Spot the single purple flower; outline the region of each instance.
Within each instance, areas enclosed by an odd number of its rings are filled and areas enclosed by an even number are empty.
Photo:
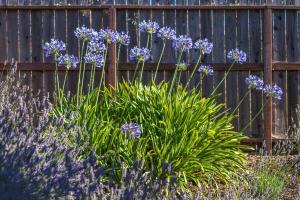
[[[100,68],[104,66],[104,60],[102,55],[101,54],[97,54],[92,52],[88,52],[85,56],[84,58],[85,62],[85,63],[89,63],[95,65]]]
[[[140,125],[139,125],[136,123],[127,123],[129,124],[125,123],[127,124],[123,124],[120,129],[121,131],[122,132],[126,134],[130,134],[133,138],[139,138],[141,135],[141,129]]]
[[[60,55],[58,58],[58,64],[61,65],[66,65],[66,66],[68,69],[72,67],[75,68],[77,67],[77,65],[79,62],[78,58],[73,55],[70,55],[66,54],[64,55]]]
[[[150,58],[151,54],[150,56],[150,50],[146,48],[142,48],[134,47],[134,48],[130,50],[130,55],[129,53],[130,60],[137,60],[138,62],[142,62],[146,61]]]
[[[50,42],[46,42],[43,48],[43,49],[45,53],[46,57],[48,57],[52,55],[58,56],[60,53],[66,50],[66,46],[64,42],[54,39],[50,39],[52,40]]]
[[[193,45],[192,40],[191,38],[186,35],[181,35],[173,39],[173,41],[172,45],[174,49],[178,50],[183,51],[183,52],[188,50],[192,48]]]
[[[157,22],[155,22],[148,20],[149,21],[142,20],[144,21],[140,22],[139,26],[139,30],[142,32],[146,32],[150,34],[152,34],[156,33],[159,28],[159,26]]]
[[[274,85],[267,84],[263,89],[264,94],[267,96],[274,97],[276,99],[281,100],[282,98],[283,93],[282,90],[277,84],[272,84]]]
[[[170,39],[172,40],[176,38],[176,34],[175,30],[170,28],[171,27],[162,27],[157,33],[157,37],[161,38],[165,40],[169,40]]]
[[[248,86],[248,88],[251,88],[259,90],[263,90],[264,84],[263,80],[257,76],[255,75],[248,75],[250,76],[246,77],[245,81]]]
[[[118,44],[125,45],[129,45],[130,43],[130,36],[127,34],[123,32],[119,33],[118,32],[117,42]]]
[[[227,58],[234,61],[242,64],[242,63],[246,62],[247,58],[246,53],[240,50],[239,51],[236,47],[236,49],[232,49],[227,55]]]
[[[205,74],[206,76],[211,75],[215,74],[214,73],[214,72],[213,68],[209,65],[201,65],[198,70],[199,72]]]
[[[209,42],[207,38],[206,38],[202,40],[201,39],[197,40],[194,44],[194,48],[197,49],[199,49],[202,55],[203,54],[210,54],[212,52],[213,44]]]

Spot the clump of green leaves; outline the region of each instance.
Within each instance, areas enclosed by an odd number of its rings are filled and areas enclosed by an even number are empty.
[[[78,121],[85,143],[80,145],[84,146],[86,154],[93,149],[100,158],[99,162],[107,167],[116,169],[121,163],[130,166],[136,158],[144,161],[146,170],[152,170],[154,177],[167,178],[174,175],[178,176],[181,186],[185,187],[191,183],[196,185],[220,182],[227,183],[241,171],[245,169],[246,154],[242,151],[249,147],[239,144],[245,137],[242,133],[234,132],[231,123],[233,116],[224,114],[222,105],[216,103],[214,97],[202,98],[200,93],[194,90],[188,91],[179,86],[170,95],[168,82],[157,85],[145,86],[138,82],[129,85],[125,81],[116,90],[107,88],[102,91],[98,101],[97,97],[98,89],[87,96],[78,110]],[[140,138],[131,138],[119,130],[122,125],[131,122],[139,124],[142,132]],[[77,106],[70,106],[70,111]]]

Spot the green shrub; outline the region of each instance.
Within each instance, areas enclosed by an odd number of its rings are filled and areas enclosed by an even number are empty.
[[[144,86],[139,83],[129,85],[124,82],[115,90],[107,88],[101,92],[99,103],[96,104],[98,89],[86,97],[78,110],[78,123],[81,123],[81,132],[85,141],[83,145],[86,152],[94,149],[100,157],[100,163],[111,168],[118,168],[121,162],[130,167],[136,157],[144,161],[147,170],[153,169],[153,175],[162,178],[166,178],[170,175],[178,175],[180,183],[183,187],[191,182],[195,184],[206,183],[213,181],[227,182],[244,169],[245,155],[243,151],[249,147],[240,145],[240,141],[245,137],[242,133],[234,132],[231,123],[233,116],[222,113],[224,106],[216,103],[214,97],[201,98],[200,93],[193,90],[188,92],[180,86],[173,91],[171,95],[168,94],[168,83],[162,83],[158,85]],[[135,122],[141,126],[142,133],[140,138],[129,138],[119,130],[124,123]],[[77,108],[71,106],[69,108]]]

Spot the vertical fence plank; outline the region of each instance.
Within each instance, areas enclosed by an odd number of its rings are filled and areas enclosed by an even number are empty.
[[[272,83],[272,10],[268,8],[267,7],[264,11],[264,81],[267,85]],[[267,97],[265,98],[266,104],[266,105],[264,109],[264,138],[266,142],[266,150],[270,155],[272,152],[272,98]]]
[[[253,10],[249,12],[249,48],[249,54],[248,58],[250,63],[262,63],[262,56],[264,53],[262,50],[262,37],[263,33],[262,29],[266,23],[262,23],[262,14],[260,10]],[[257,135],[262,132],[262,113],[256,118],[257,119],[252,121],[252,120],[259,111],[261,109],[262,103],[262,97],[261,93],[255,91],[251,91],[251,102],[250,107],[251,119],[250,119],[252,122],[250,126],[251,131],[252,135],[255,134]]]
[[[3,62],[7,59],[7,41],[6,37],[7,35],[6,31],[7,31],[6,27],[7,19],[7,11],[5,9],[1,9],[3,10],[0,10],[0,47],[1,45],[0,52],[0,61]]]
[[[108,84],[114,88],[116,87],[116,77],[117,73],[116,66],[116,46],[115,44],[111,44],[109,48],[109,56],[108,77]],[[110,16],[109,25],[112,30],[116,30],[116,8],[110,8],[109,13],[110,13],[109,16]]]
[[[7,43],[8,47],[7,58],[9,62],[11,62],[13,58],[14,60],[18,59],[18,11],[7,11]]]

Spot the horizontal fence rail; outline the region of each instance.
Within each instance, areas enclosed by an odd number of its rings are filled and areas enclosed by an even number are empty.
[[[268,101],[263,113],[245,132],[256,141],[265,140],[269,151],[274,140],[286,139],[285,132],[295,116],[295,108],[300,102],[300,44],[300,6],[294,5],[194,5],[148,5],[142,5],[39,5],[30,5],[26,6],[6,5],[0,6],[0,69],[5,70],[11,67],[6,61],[13,59],[18,60],[18,68],[20,72],[27,75],[29,85],[36,91],[41,90],[43,94],[54,91],[54,71],[53,61],[43,55],[42,45],[54,37],[67,42],[68,53],[78,55],[80,46],[73,33],[74,29],[79,26],[84,25],[98,29],[108,27],[120,31],[128,32],[133,40],[129,46],[122,48],[119,67],[116,69],[115,57],[116,53],[116,46],[110,46],[106,77],[107,83],[115,87],[116,81],[130,80],[136,65],[128,60],[129,50],[136,45],[145,46],[146,36],[136,30],[133,22],[150,19],[156,21],[162,26],[174,27],[178,34],[188,34],[194,40],[200,38],[207,38],[215,44],[212,54],[201,59],[205,63],[210,63],[216,71],[215,76],[207,78],[203,83],[204,95],[208,95],[222,78],[229,65],[226,58],[226,52],[236,47],[246,52],[248,57],[247,63],[235,65],[232,71],[218,91],[221,95],[217,100],[221,102],[226,102],[229,108],[237,104],[246,91],[245,77],[251,73],[264,77],[265,83],[276,83],[283,88],[284,94],[283,100],[279,102],[273,102],[269,99],[265,99],[261,94],[253,92],[242,104],[238,112],[238,117],[232,122],[238,131],[249,122],[264,103],[262,102]],[[158,80],[169,80],[173,76],[175,55],[170,43],[168,43],[158,75]],[[144,83],[148,83],[151,79],[156,66],[162,45],[158,38],[153,38],[151,42],[153,58],[145,66],[145,72]],[[188,62],[190,67],[182,76],[182,83],[186,82],[188,76],[195,64],[198,53],[192,50],[183,58]],[[77,69],[71,69],[67,87],[69,91],[74,91],[76,87]],[[199,73],[191,82],[196,85],[199,80]],[[63,77],[64,69],[62,66],[59,70],[59,75]],[[114,73],[118,73],[118,80],[114,80]],[[87,67],[87,77],[91,74]],[[100,70],[96,72],[100,75]]]

